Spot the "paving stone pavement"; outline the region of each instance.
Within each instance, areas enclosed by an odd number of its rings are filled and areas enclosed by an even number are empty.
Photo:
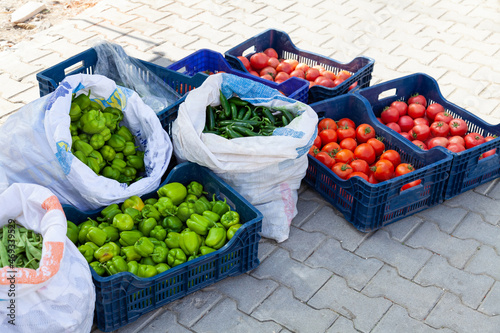
[[[443,203],[370,233],[359,232],[314,190],[303,183],[299,191],[298,214],[292,222],[290,238],[282,243],[263,238],[259,245],[260,266],[245,274],[227,279],[152,311],[118,330],[118,332],[428,332],[500,332],[500,184],[496,179]],[[425,72],[436,79],[445,98],[493,124],[500,124],[500,4],[498,0],[345,1],[319,0],[232,1],[212,0],[100,0],[95,7],[44,31],[0,54],[0,124],[21,107],[39,97],[36,73],[88,48],[101,38],[120,44],[129,55],[165,66],[203,47],[222,52],[268,28],[283,30],[288,33],[297,47],[346,62],[361,54],[376,59],[371,85],[417,72]]]

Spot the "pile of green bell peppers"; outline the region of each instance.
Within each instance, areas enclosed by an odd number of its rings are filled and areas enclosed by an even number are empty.
[[[141,278],[149,278],[189,261],[221,249],[234,235],[242,225],[238,211],[232,210],[226,201],[216,199],[214,194],[210,201],[201,183],[193,181],[186,185],[178,182],[167,183],[157,190],[157,197],[144,200],[138,196],[132,196],[120,204],[112,204],[106,207],[93,219],[89,218],[78,225],[68,220],[67,235],[97,274],[101,276],[108,276],[125,272],[129,272]]]
[[[97,174],[129,185],[141,178],[145,170],[144,159],[144,151],[137,150],[136,139],[129,128],[122,124],[123,112],[118,108],[103,105],[101,100],[97,99],[91,100],[89,90],[88,94],[73,95],[69,113],[71,119],[70,128],[72,139],[71,151],[75,157],[85,164]]]

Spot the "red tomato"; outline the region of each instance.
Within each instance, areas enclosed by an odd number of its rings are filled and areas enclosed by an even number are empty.
[[[352,151],[357,147],[357,142],[355,139],[351,138],[346,138],[341,141],[340,140],[339,146],[343,149],[348,149]]]
[[[468,134],[464,137],[466,150],[467,149],[469,149],[479,145],[485,142],[486,142],[484,137],[478,133],[473,132]]]
[[[407,132],[400,132],[399,134],[404,138],[411,141],[412,138],[411,137],[409,133]]]
[[[356,139],[358,143],[365,143],[371,138],[375,138],[376,132],[375,134],[375,130],[371,125],[367,124],[360,124],[356,129]]]
[[[342,79],[340,80],[344,81],[351,77],[351,73],[345,70],[343,70],[338,73],[337,78]]]
[[[416,103],[411,103],[413,104],[409,104],[407,114],[414,119],[424,117],[426,108],[425,107],[424,105]]]
[[[424,96],[417,93],[413,95],[408,99],[408,105],[415,103],[423,105],[425,110],[426,105],[427,107],[427,102],[425,97]]]
[[[425,118],[418,118],[414,119],[414,125],[420,124],[424,124],[428,126],[430,125],[428,120]]]
[[[387,180],[392,178],[394,173],[394,167],[393,163],[387,160],[383,159],[379,159],[375,164],[373,170],[373,175],[376,180],[380,182],[383,181]]]
[[[286,80],[290,78],[290,75],[285,72],[277,72],[275,76],[275,81],[281,81],[281,82]]]
[[[329,168],[331,168],[335,163],[336,162],[334,157],[330,154],[326,152],[322,151],[321,151],[317,153],[315,157],[322,163]]]
[[[309,155],[314,156],[316,156],[320,151],[316,145],[312,145],[310,149],[309,150]]]
[[[267,74],[259,76],[263,79],[271,81],[274,81],[274,79],[270,74]]]
[[[452,152],[453,152],[457,153],[465,150],[465,147],[462,145],[458,143],[450,143],[445,147]]]
[[[304,73],[311,67],[305,63],[301,63],[303,62],[300,63],[299,62],[295,68],[295,70],[302,70]]]
[[[390,149],[385,151],[381,154],[380,159],[384,159],[389,161],[392,163],[393,163],[395,169],[401,162],[401,157],[399,153],[395,150]]]
[[[335,163],[333,167],[331,168],[334,173],[340,178],[343,179],[347,179],[348,175],[352,173],[353,171],[349,164],[345,163]]]
[[[447,147],[449,142],[447,138],[443,137],[434,137],[429,140],[427,144],[428,149],[430,149],[437,146]]]
[[[377,157],[381,155],[385,149],[385,145],[382,140],[384,139],[382,138],[372,138],[367,141],[368,145],[369,144],[374,148],[375,152],[375,153]]]
[[[321,148],[321,151],[324,151],[329,153],[333,153],[334,157],[336,153],[341,150],[341,148],[337,142],[330,142],[326,144]]]
[[[404,115],[399,118],[398,122],[397,122],[400,127],[400,130],[403,132],[409,132],[414,126],[414,119],[407,115]]]
[[[321,137],[320,139],[319,135],[317,135],[313,142],[313,145],[317,147],[322,147]]]
[[[276,68],[277,72],[287,72],[285,73],[289,74],[293,71],[292,66],[290,63],[282,61]]]
[[[354,172],[362,172],[366,174],[368,174],[370,170],[369,165],[367,161],[362,159],[356,159],[352,161],[349,164],[352,168]]]
[[[345,80],[343,80],[337,77],[334,81],[334,83],[335,87],[343,83]]]
[[[426,113],[427,118],[428,118],[432,121],[434,121],[435,117],[438,113],[443,112],[445,111],[443,106],[440,104],[438,103],[434,103],[427,106]]]
[[[420,184],[421,182],[421,180],[419,179],[409,183],[402,186],[401,191],[403,191],[409,189],[409,188],[414,187]]]
[[[337,124],[338,126],[337,131],[338,137],[338,141],[341,141],[345,139],[346,138],[351,138],[355,139],[356,137],[356,131],[354,127],[351,127],[344,125],[343,126],[338,123]]]
[[[392,122],[385,125],[398,133],[402,132],[400,127],[397,123]]]
[[[296,67],[298,63],[298,61],[294,59],[287,59],[283,61],[286,62],[290,64],[292,68],[292,70],[296,69]]]
[[[337,123],[332,118],[328,118],[328,117],[320,120],[318,124],[318,131],[320,131],[326,129],[330,129],[337,130]]]
[[[321,72],[321,75],[327,78],[332,80],[333,82],[336,78],[335,72],[334,74],[333,72],[328,70],[327,70],[325,70]]]
[[[455,136],[465,136],[468,130],[468,126],[466,122],[462,119],[452,119],[449,123],[449,127],[450,135]]]
[[[310,68],[306,71],[305,72],[305,76],[306,80],[313,81],[315,81],[317,77],[318,79],[319,74],[319,70],[316,68]]]
[[[339,120],[338,119],[337,124],[339,127],[344,126],[348,126],[354,128],[356,128],[355,122],[348,118],[343,118]]]
[[[276,69],[270,66],[267,66],[262,69],[261,69],[259,73],[261,77],[267,74],[274,78],[276,74]]]
[[[367,143],[360,143],[354,150],[354,154],[355,158],[359,159],[364,160],[370,165],[374,163],[376,159],[376,156],[375,151],[371,145]]]
[[[334,82],[334,81],[323,76],[319,76],[314,82],[318,85],[320,85],[326,87],[331,88],[335,87]]]
[[[435,115],[434,121],[442,121],[448,124],[453,118],[450,113],[445,112],[441,112]]]
[[[267,55],[269,57],[279,58],[278,57],[278,55],[275,49],[273,48],[267,48],[263,53]]]
[[[405,115],[407,114],[407,110],[408,106],[405,101],[395,101],[391,103],[391,106],[396,108],[398,111],[400,115],[400,117]]]
[[[249,61],[246,57],[242,56],[238,56],[237,58],[241,61],[245,68],[249,71],[251,70],[250,62]]]
[[[401,176],[414,171],[415,169],[411,164],[407,163],[400,163],[395,169],[395,176]]]
[[[250,57],[250,63],[253,69],[254,68],[256,70],[260,70],[267,66],[268,61],[269,57],[264,53],[263,52],[259,52],[254,54]]]
[[[427,145],[423,142],[419,140],[414,140],[411,142],[420,148],[424,150],[428,150]]]
[[[290,76],[292,76],[300,78],[305,79],[305,74],[302,70],[298,70],[297,69],[293,70],[290,74]]]
[[[320,132],[319,131],[319,135],[324,146],[325,144],[332,142],[337,142],[337,136],[338,138],[337,132],[333,129],[325,129]]]
[[[465,147],[465,141],[463,137],[461,136],[453,136],[449,138],[448,137],[449,143],[450,144],[455,144],[457,143]]]
[[[496,148],[485,152],[482,154],[481,155],[479,159],[485,158],[489,156],[494,155],[496,152]],[[485,142],[488,142],[496,138],[496,136],[489,136],[485,137]]]
[[[441,121],[436,121],[432,123],[430,127],[431,133],[434,137],[447,137],[449,133],[449,125]]]
[[[413,140],[425,141],[430,135],[430,127],[426,125],[422,124],[417,124],[419,125],[415,125],[411,131],[411,135],[413,138]]]
[[[354,153],[350,150],[346,149],[342,149],[335,154],[335,158],[337,162],[346,163],[350,163],[354,158]]]
[[[392,107],[386,107],[381,113],[380,117],[383,123],[385,124],[393,122],[398,122],[398,121],[400,117],[399,112],[396,108]]]
[[[367,174],[362,172],[355,171],[353,172],[347,176],[347,179],[349,179],[356,176],[360,177],[366,180],[367,182],[369,179]]]
[[[254,70],[250,70],[249,73],[255,76],[260,77],[259,73]]]
[[[274,68],[275,68],[279,65],[280,61],[277,58],[273,57],[269,57],[268,62],[268,66],[270,66]]]

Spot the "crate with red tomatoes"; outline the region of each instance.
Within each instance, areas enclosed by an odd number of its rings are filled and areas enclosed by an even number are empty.
[[[282,82],[292,77],[296,77],[306,80],[309,84],[309,93],[308,104],[344,94],[355,88],[369,87],[374,65],[374,60],[363,56],[359,56],[347,63],[342,63],[325,56],[299,49],[293,43],[289,36],[283,31],[269,29],[241,43],[225,52],[225,56],[232,68],[250,73],[261,78],[277,82]]]
[[[498,154],[500,146],[500,125],[491,125],[464,109],[446,100],[442,95],[436,80],[425,74],[417,73],[360,90],[356,93],[368,100],[372,109],[380,124],[390,129],[393,134],[404,138],[422,150],[427,151],[441,150],[453,157],[445,190],[443,194],[444,199],[449,199],[500,176],[500,158]],[[386,95],[394,90],[394,94]]]
[[[365,232],[375,230],[442,202],[442,196],[452,158],[443,151],[436,150],[427,152],[419,149],[406,140],[391,133],[389,129],[378,121],[370,110],[370,106],[366,99],[354,94],[347,94],[309,105],[319,114],[318,134],[309,152],[309,165],[304,180],[336,208],[359,230]]]

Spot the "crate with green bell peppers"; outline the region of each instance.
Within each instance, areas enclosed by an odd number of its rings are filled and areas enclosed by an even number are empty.
[[[158,189],[141,197],[131,197],[122,203],[111,205],[101,210],[83,212],[69,206],[63,206],[68,220],[68,237],[77,243],[82,254],[89,262],[96,291],[96,319],[98,328],[105,332],[115,330],[137,319],[143,314],[212,284],[226,277],[240,275],[259,266],[258,247],[263,215],[231,187],[207,168],[188,162],[174,166]]]

